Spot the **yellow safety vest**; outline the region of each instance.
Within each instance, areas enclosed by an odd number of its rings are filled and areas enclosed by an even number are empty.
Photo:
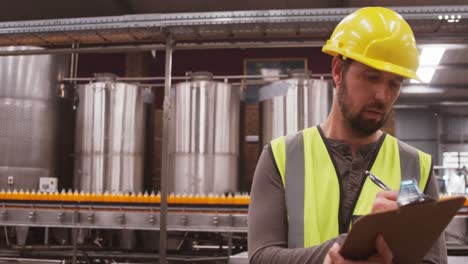
[[[328,149],[321,130],[316,127],[311,127],[290,136],[280,137],[271,141],[271,147],[276,164],[281,176],[285,189],[285,199],[288,215],[288,248],[308,247],[320,244],[339,235],[348,231],[350,223],[340,223],[339,216],[341,209],[341,193],[343,189],[340,179],[337,175],[336,167]],[[374,161],[370,164],[370,171],[376,175],[392,189],[399,190],[401,179],[414,179],[419,182],[420,189],[424,191],[431,171],[431,156],[385,133],[385,137],[378,151]],[[382,191],[366,177],[352,215],[364,215],[370,213],[377,193]]]

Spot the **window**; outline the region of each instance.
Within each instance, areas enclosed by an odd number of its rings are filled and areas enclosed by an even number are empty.
[[[439,186],[442,193],[455,194],[462,194],[466,193],[466,185],[468,173],[468,152],[443,152],[443,164],[441,174],[439,174],[441,182],[439,182]],[[445,186],[440,186],[443,184]]]
[[[443,155],[443,167],[448,168],[457,168],[468,167],[468,152],[444,152]]]

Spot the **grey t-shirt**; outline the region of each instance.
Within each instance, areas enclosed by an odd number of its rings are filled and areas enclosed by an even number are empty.
[[[252,185],[249,209],[249,227],[248,246],[250,263],[322,263],[329,249],[335,241],[341,244],[347,234],[341,234],[336,238],[325,242],[320,245],[307,248],[297,248],[291,249],[287,248],[288,227],[284,187],[269,144],[263,150],[258,162]],[[344,193],[342,199],[343,209],[339,217],[342,223],[346,223],[351,220],[346,218],[354,208],[354,202],[358,195],[360,184],[363,179],[365,170],[369,167],[372,158],[383,140],[384,134],[378,141],[370,144],[364,145],[352,156],[351,146],[339,140],[327,139],[329,150],[335,161],[343,186]],[[442,235],[423,259],[423,263],[447,263],[445,240]],[[433,171],[426,187],[425,193],[438,199],[438,190]]]

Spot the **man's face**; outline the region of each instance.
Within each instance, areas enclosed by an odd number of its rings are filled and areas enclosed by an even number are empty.
[[[337,96],[340,109],[344,119],[356,135],[364,136],[368,136],[374,133],[384,125],[394,103],[398,97],[403,78],[397,75],[390,73],[376,70],[363,64],[356,62],[352,62],[346,72],[343,72],[342,80],[338,87]]]

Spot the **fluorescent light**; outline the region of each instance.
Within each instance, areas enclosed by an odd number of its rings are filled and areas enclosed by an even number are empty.
[[[424,83],[430,83],[436,70],[435,68],[419,68],[417,71],[417,75],[421,80]]]
[[[416,74],[420,78],[422,82],[426,83],[430,83],[436,70],[435,68],[427,67],[428,66],[437,66],[440,62],[443,55],[447,47],[439,46],[424,46],[421,52],[419,65],[422,67],[419,67]],[[418,81],[410,80],[411,83],[415,83]]]
[[[446,48],[444,47],[433,46],[423,47],[420,57],[420,65],[429,66],[431,66],[438,65],[444,53]]]
[[[407,105],[395,104],[393,107],[393,109],[425,109],[429,108],[429,105]]]
[[[401,93],[406,94],[440,94],[444,92],[444,90],[440,88],[424,86],[414,86],[409,85],[411,86],[403,86],[401,89]]]
[[[439,103],[441,104],[439,105],[448,106],[468,106],[468,102],[461,101],[459,102],[447,101],[443,101]]]

